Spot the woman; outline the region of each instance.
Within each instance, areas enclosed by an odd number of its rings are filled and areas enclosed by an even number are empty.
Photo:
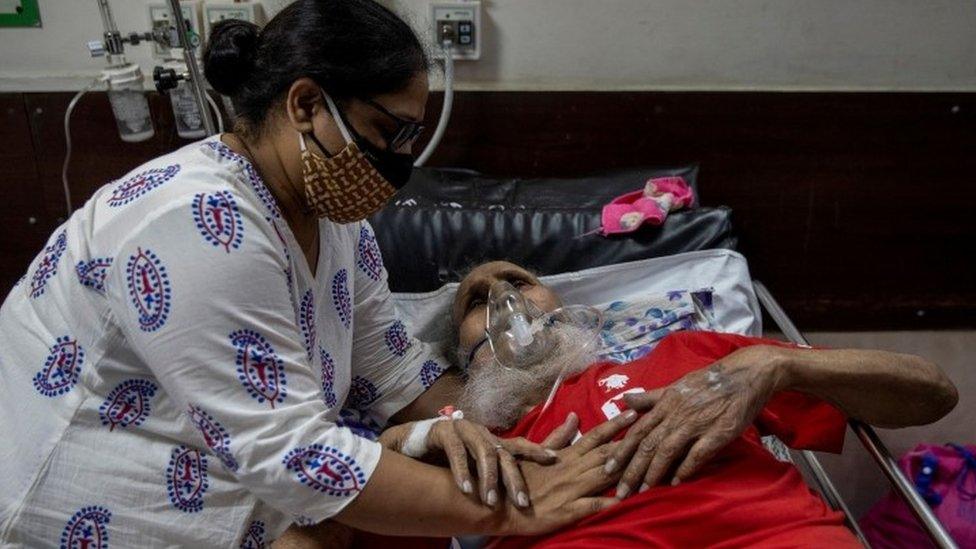
[[[460,420],[422,423],[420,449],[466,449],[478,462],[477,480],[468,470],[466,453],[452,453],[452,471],[414,461],[336,424],[343,401],[377,423],[425,419],[453,400],[456,384],[423,345],[409,338],[395,315],[375,239],[364,219],[383,205],[407,179],[427,97],[427,62],[419,42],[406,25],[385,8],[367,0],[297,0],[261,29],[238,20],[214,28],[205,57],[205,72],[214,89],[233,98],[241,121],[233,133],[209,138],[152,161],[102,189],[57,231],[0,309],[0,438],[0,543],[33,547],[258,546],[277,537],[290,524],[335,520],[360,529],[389,534],[530,533],[551,530],[610,504],[610,500],[586,497],[613,482],[601,469],[618,422],[551,457],[532,444],[499,442],[483,428]],[[523,454],[542,464],[516,464],[512,454]],[[509,495],[500,497],[499,475]]]

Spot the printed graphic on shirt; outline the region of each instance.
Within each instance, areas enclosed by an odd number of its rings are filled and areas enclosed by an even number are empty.
[[[354,376],[351,383],[350,390],[347,400],[349,406],[360,411],[365,411],[379,398],[380,394],[377,387],[368,379],[360,376]]]
[[[626,404],[623,399],[625,394],[640,393],[646,392],[642,387],[637,387],[625,391],[609,399],[601,405],[601,410],[607,419],[612,419],[624,411]]]
[[[33,385],[40,394],[50,397],[57,397],[70,391],[78,381],[86,353],[76,340],[67,335],[58,338],[52,347],[43,367],[33,378]]]
[[[629,377],[623,374],[613,374],[598,381],[598,385],[605,388],[606,392],[610,392],[610,391],[624,388],[629,381]]]
[[[387,330],[385,334],[385,341],[388,348],[395,356],[401,357],[405,355],[411,344],[404,324],[399,320],[395,320],[391,326]]]
[[[265,184],[253,165],[245,161],[243,168],[245,174],[248,182],[270,213],[271,218],[280,218],[281,214],[276,200],[271,192]]]
[[[380,433],[383,429],[380,425],[369,417],[356,410],[345,408],[339,412],[340,418],[335,422],[339,426],[348,429],[358,436],[373,441],[377,441]]]
[[[248,159],[236,153],[225,144],[219,141],[207,141],[205,145],[214,151],[221,157],[237,163],[242,169],[249,184],[272,216],[268,219],[280,217],[280,211],[272,194],[258,174]]]
[[[336,497],[348,497],[361,490],[366,481],[365,474],[352,457],[348,456],[334,447],[313,444],[307,447],[298,447],[288,453],[283,461],[289,471],[293,472],[300,483],[331,496]]]
[[[166,472],[166,478],[167,490],[170,501],[178,510],[188,513],[195,513],[201,511],[203,507],[203,497],[209,487],[206,457],[197,450],[182,445],[173,449]]]
[[[99,414],[102,424],[109,426],[110,432],[117,426],[124,428],[131,426],[138,426],[151,414],[151,400],[157,390],[157,386],[148,380],[140,379],[131,379],[122,382],[111,391],[106,399],[99,408]]]
[[[309,517],[302,515],[298,515],[293,518],[294,524],[301,526],[312,526],[317,524],[317,522]]]
[[[281,243],[286,265],[284,269],[284,274],[286,279],[286,283],[291,303],[295,303],[294,281],[293,281],[291,265],[292,264],[291,257],[286,241],[277,224],[275,221],[271,221],[273,227],[278,238]]]
[[[320,346],[319,350],[322,373],[322,389],[324,402],[328,407],[333,408],[337,405],[337,398],[334,387],[335,371],[335,363],[331,356],[325,349]]]
[[[423,363],[420,372],[420,379],[422,384],[425,389],[429,389],[434,383],[445,371],[438,362],[432,359],[429,359]]]
[[[109,270],[113,262],[113,258],[95,258],[88,261],[81,261],[76,265],[75,270],[79,280],[82,285],[100,292],[104,292],[105,288],[105,281]]]
[[[230,450],[231,438],[225,428],[208,413],[197,406],[190,404],[188,414],[192,423],[202,434],[205,444],[221,462],[225,468],[232,472],[237,471],[239,465]]]
[[[311,363],[314,356],[314,350],[317,336],[316,329],[314,298],[312,290],[310,289],[305,292],[302,298],[299,309],[298,321],[309,361]]]
[[[180,167],[177,163],[163,168],[153,168],[137,174],[117,184],[107,202],[110,207],[118,207],[130,203],[170,180],[180,171]]]
[[[57,272],[58,263],[66,248],[67,243],[66,232],[62,231],[56,238],[52,244],[46,247],[37,268],[31,277],[31,288],[30,297],[35,299],[43,294],[47,283]]]
[[[283,361],[279,358],[270,344],[263,336],[252,330],[239,330],[230,334],[231,341],[236,350],[236,363],[239,380],[251,396],[261,403],[268,402],[273,409],[275,404],[284,401],[286,394],[286,381]]]
[[[261,521],[252,521],[246,530],[240,545],[240,549],[263,549],[266,547],[265,538],[265,524]]]
[[[364,225],[361,228],[358,246],[358,253],[357,264],[360,270],[372,280],[377,281],[380,279],[383,268],[382,256],[378,244],[374,235],[368,227]]]
[[[109,536],[107,527],[111,519],[111,512],[103,506],[86,506],[77,511],[68,521],[62,533],[60,541],[60,549],[109,549]]]
[[[243,221],[236,202],[232,194],[228,191],[219,191],[212,193],[200,193],[195,195],[192,204],[193,218],[196,226],[206,241],[217,247],[223,247],[226,252],[230,253],[232,249],[239,249],[243,238]]]
[[[334,276],[332,282],[332,297],[334,306],[341,322],[348,329],[351,324],[352,315],[350,294],[348,286],[348,274],[347,270],[343,268],[338,270]]]
[[[137,248],[137,253],[131,256],[128,261],[126,270],[128,287],[131,301],[137,311],[139,328],[147,333],[160,329],[166,321],[170,310],[171,292],[170,283],[166,268],[158,257],[150,250]]]

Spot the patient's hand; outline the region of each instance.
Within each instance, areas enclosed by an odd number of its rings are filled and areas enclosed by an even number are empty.
[[[617,497],[622,499],[635,490],[655,485],[677,465],[672,484],[676,484],[692,475],[721,449],[741,434],[754,420],[765,404],[781,384],[781,371],[775,367],[775,351],[765,346],[751,346],[737,350],[706,368],[688,374],[671,386],[640,394],[625,395],[628,406],[639,411],[651,410],[636,422],[606,465],[608,470],[617,469],[622,464],[628,464],[617,490]]]
[[[556,453],[523,438],[501,439],[492,434],[482,425],[463,419],[453,419],[441,421],[412,422],[386,429],[380,438],[380,443],[389,449],[415,457],[446,457],[458,486],[466,495],[474,492],[473,480],[469,466],[469,454],[476,465],[481,502],[494,507],[499,501],[498,481],[500,472],[509,499],[512,504],[523,508],[531,505],[526,483],[515,458],[542,464],[550,464],[556,461]],[[424,451],[403,451],[415,429],[428,429],[420,444]]]

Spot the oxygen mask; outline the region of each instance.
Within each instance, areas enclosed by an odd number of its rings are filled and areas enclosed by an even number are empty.
[[[581,360],[593,353],[598,343],[598,337],[603,321],[602,313],[594,308],[582,305],[565,305],[547,313],[540,309],[507,281],[497,281],[489,288],[486,312],[486,338],[496,361],[502,367],[528,371],[544,361],[558,361],[559,372],[545,405],[549,404],[563,378],[579,370]]]

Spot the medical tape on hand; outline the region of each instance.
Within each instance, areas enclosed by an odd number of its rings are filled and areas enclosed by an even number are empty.
[[[423,457],[428,451],[427,437],[435,422],[451,420],[463,419],[463,412],[459,410],[454,410],[450,414],[430,419],[415,422],[409,434],[400,449],[400,453],[409,457],[416,458]]]

